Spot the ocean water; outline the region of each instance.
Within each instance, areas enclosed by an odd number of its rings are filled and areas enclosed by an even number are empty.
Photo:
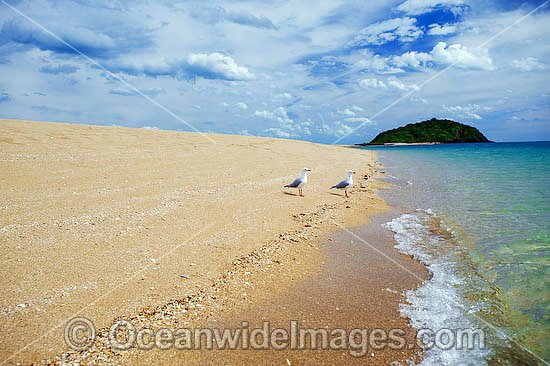
[[[433,276],[419,288],[406,294],[407,300],[401,307],[402,314],[408,316],[416,328],[442,329],[479,328],[484,330],[486,337],[486,348],[441,350],[435,348],[425,352],[424,365],[543,365],[550,361],[550,142],[526,143],[462,144],[367,148],[377,150],[380,164],[384,165],[388,180],[396,186],[381,194],[389,203],[402,209],[402,215],[385,224],[394,234],[398,250],[411,255],[426,264]]]

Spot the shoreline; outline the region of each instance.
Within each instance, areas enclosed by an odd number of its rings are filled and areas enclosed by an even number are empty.
[[[228,312],[215,311],[194,325],[201,329],[240,329],[244,320],[249,324],[249,330],[262,328],[262,322],[268,321],[271,328],[290,329],[289,323],[296,321],[300,329],[316,330],[325,329],[362,329],[390,331],[395,329],[404,330],[407,347],[393,350],[389,347],[375,348],[370,344],[363,349],[364,354],[352,356],[354,350],[310,349],[311,343],[306,343],[306,349],[292,349],[288,346],[281,350],[268,349],[256,350],[250,349],[214,350],[172,350],[162,351],[155,348],[147,351],[134,350],[120,354],[120,361],[126,365],[140,365],[144,363],[167,364],[171,362],[186,364],[217,365],[220,357],[229,365],[256,364],[302,364],[306,365],[333,364],[389,365],[392,361],[404,364],[409,360],[416,362],[420,361],[421,349],[410,346],[415,343],[416,331],[409,323],[409,319],[398,315],[399,304],[403,301],[403,292],[420,284],[413,276],[402,276],[403,272],[391,262],[387,262],[374,250],[368,246],[366,242],[425,279],[430,277],[424,265],[408,256],[402,255],[394,249],[392,234],[380,225],[398,214],[396,209],[374,215],[369,224],[350,229],[337,231],[322,238],[314,249],[323,252],[322,262],[316,264],[316,270],[293,284],[264,295],[266,291],[266,286],[241,288],[254,300],[250,303],[236,303]],[[265,267],[248,268],[244,273],[258,281],[274,275],[269,270],[265,273]],[[155,329],[169,325],[189,326],[179,315],[175,323],[160,321],[146,322]],[[307,254],[299,258],[298,265],[307,266],[312,258]],[[131,320],[137,330],[145,324]],[[276,280],[284,280],[285,276],[278,271]],[[212,311],[212,306],[200,313]],[[361,242],[358,237],[364,238],[365,243]]]
[[[70,351],[59,354],[51,364],[60,365],[75,362],[81,364],[97,359],[124,365],[161,364],[177,363],[186,364],[217,365],[222,356],[227,365],[253,364],[275,364],[287,362],[301,364],[389,364],[394,361],[405,363],[409,360],[417,362],[421,359],[421,348],[409,346],[414,343],[417,330],[410,325],[409,319],[398,314],[399,304],[404,301],[403,292],[421,285],[416,278],[409,276],[402,277],[403,272],[391,263],[380,264],[380,255],[356,239],[359,235],[390,257],[427,280],[430,276],[425,266],[409,256],[400,254],[395,248],[391,232],[380,225],[398,214],[396,208],[370,216],[372,221],[355,229],[337,230],[305,246],[302,240],[267,245],[233,262],[233,267],[209,288],[202,289],[195,295],[175,301],[155,309],[145,309],[137,314],[116,318],[129,322],[135,330],[150,329],[155,332],[161,329],[229,329],[234,332],[246,320],[250,330],[262,328],[262,321],[268,321],[271,328],[289,329],[288,323],[296,321],[301,329],[319,329],[325,327],[332,329],[381,329],[387,332],[393,329],[405,330],[408,348],[396,349],[368,349],[367,354],[356,357],[350,356],[349,351],[297,349],[267,350],[218,349],[208,350],[176,349],[160,350],[155,347],[147,350],[133,349],[115,352],[109,344],[109,326],[98,330],[98,336],[91,349],[81,352]],[[376,277],[376,281],[367,278],[357,281],[360,274]],[[290,235],[301,235],[297,232]]]
[[[438,145],[447,144],[451,144],[453,143],[432,142],[420,142],[416,143],[395,143],[373,144],[363,144],[349,145],[348,147],[356,148],[373,147],[385,147],[406,146],[421,146]]]
[[[371,179],[380,167],[375,164],[375,153],[366,151],[350,155],[347,149],[297,141],[222,135],[213,135],[220,143],[211,149],[205,140],[196,134],[94,126],[47,123],[29,123],[1,120],[7,131],[7,139],[2,146],[2,162],[13,175],[2,179],[15,185],[27,180],[26,190],[10,188],[16,197],[5,200],[4,212],[12,213],[6,216],[11,222],[7,225],[2,221],[2,240],[8,248],[12,245],[13,249],[7,253],[7,264],[28,261],[31,266],[43,267],[43,263],[33,263],[33,256],[17,256],[17,252],[24,252],[31,242],[19,249],[10,234],[17,234],[32,241],[38,236],[52,244],[71,234],[88,237],[78,248],[67,248],[50,259],[62,264],[67,256],[86,270],[104,277],[125,272],[127,279],[131,267],[119,262],[116,271],[96,267],[103,256],[92,261],[79,262],[78,258],[90,258],[107,249],[117,258],[111,242],[97,247],[111,231],[108,238],[123,246],[125,253],[136,253],[136,241],[149,243],[139,251],[147,253],[146,260],[134,259],[128,263],[146,271],[136,279],[130,279],[123,288],[115,288],[107,299],[101,299],[90,308],[80,314],[94,320],[97,329],[102,329],[124,314],[128,314],[139,322],[159,317],[172,311],[181,315],[193,308],[194,324],[209,318],[213,306],[225,309],[260,302],[262,293],[273,297],[286,291],[295,283],[318,274],[325,255],[317,243],[318,238],[340,229],[334,222],[340,223],[345,227],[365,226],[369,220],[368,216],[386,211],[388,207],[375,191],[388,185]],[[214,198],[202,198],[195,206],[186,202],[196,195],[193,191],[166,198],[158,195],[167,191],[166,174],[177,180],[182,177],[172,172],[179,167],[172,163],[173,157],[166,153],[175,153],[186,159],[203,154],[220,159],[217,149],[225,150],[223,156],[234,154],[249,158],[249,150],[255,150],[247,168],[259,169],[264,180],[253,184],[261,192],[243,196],[237,184],[198,189],[199,195]],[[207,207],[204,213],[212,212],[221,197],[225,208],[245,205],[243,197],[249,197],[248,210],[263,207],[263,225],[261,215],[244,215],[245,220],[230,220],[225,227],[224,234],[212,239],[201,233],[184,244],[190,257],[177,260],[164,259],[158,249],[156,254],[149,254],[151,239],[178,228],[177,207],[186,212],[201,207]],[[274,153],[286,155],[286,159],[275,164],[279,172],[287,171],[288,161],[307,152],[332,156],[332,164],[323,166],[320,159],[294,162],[298,167],[314,163],[313,170],[328,175],[318,188],[307,186],[305,200],[283,191],[280,184],[291,177],[271,179],[260,165]],[[0,315],[11,319],[3,333],[14,335],[10,328],[21,323],[23,315],[31,324],[34,317],[49,319],[49,324],[63,324],[59,322],[94,298],[93,293],[77,294],[82,289],[77,288],[58,298],[51,296],[49,305],[27,304],[14,312]],[[117,201],[132,206],[136,197],[150,201],[145,209],[134,206],[135,214],[121,215],[121,210],[129,211],[124,205],[117,207],[118,215],[112,212],[93,215],[83,212],[75,217],[75,205],[82,211],[91,211],[85,197],[99,198],[90,191],[99,188],[88,180],[96,183],[111,179],[117,168],[122,168],[123,173],[119,183],[138,182],[144,187],[130,185],[129,194],[117,193],[102,202],[110,210]],[[8,363],[49,360],[45,363],[59,363],[75,354],[66,350],[62,343],[62,327],[58,327],[40,341],[11,359]],[[36,188],[47,191],[48,187],[63,189],[68,193],[47,192],[51,206],[33,209],[42,214],[49,213],[54,229],[44,230],[48,223],[33,223],[25,209],[44,203],[44,199],[24,200]],[[329,192],[325,187],[337,178],[346,167],[352,167],[359,172],[356,186],[350,199],[345,199],[336,193]],[[238,167],[205,159],[199,163],[211,169],[206,172],[207,177],[213,177],[212,168],[223,167],[226,173],[224,178],[238,182]],[[32,339],[46,332],[39,329],[19,329],[19,341],[11,339],[12,349],[20,348],[25,339]],[[56,182],[60,174],[69,174],[76,170],[75,176],[84,175],[87,180]],[[133,226],[116,234],[116,222],[122,220],[134,222]],[[25,171],[33,179],[19,177],[23,167],[45,167],[41,172]],[[51,269],[43,277],[61,274],[64,279],[75,274]],[[8,266],[3,272],[19,278],[27,276]],[[96,295],[114,286],[105,284],[92,286]],[[278,281],[271,283],[258,279],[266,273],[277,277]],[[256,284],[261,284],[259,295],[242,297],[244,290],[251,294]],[[274,194],[282,203],[277,205],[270,201],[266,208],[265,198]],[[139,174],[142,169],[156,173],[153,185],[150,177]],[[42,294],[56,285],[46,282],[32,286],[42,286]],[[257,227],[265,229],[247,235],[247,229]],[[2,358],[8,357],[12,352],[3,346]],[[82,250],[91,240],[96,242],[89,250]],[[171,148],[173,144],[185,150],[185,154]],[[170,160],[166,167],[158,167],[159,155],[161,163]],[[180,233],[169,241],[182,241]],[[100,193],[116,191],[112,188],[103,188]],[[9,283],[3,286],[10,298]],[[24,202],[16,205],[18,193]],[[49,179],[54,181],[47,186],[42,183]],[[149,190],[159,192],[151,198]],[[233,204],[227,195],[235,195]],[[256,273],[250,268],[256,268],[258,277],[252,280]],[[9,346],[5,339],[0,339],[4,346]],[[278,172],[271,172],[272,176],[282,176]],[[33,141],[31,146],[25,144],[25,140]],[[189,171],[196,175],[196,170],[188,167]],[[1,192],[8,199],[7,189]],[[146,299],[144,293],[154,293]],[[112,155],[115,151],[124,156]],[[318,181],[324,178],[313,175]],[[98,150],[98,145],[108,151]],[[208,314],[204,318],[196,314]],[[235,225],[244,229],[237,231]],[[215,303],[223,299],[228,302]],[[217,218],[223,220],[223,213]],[[269,234],[264,234],[267,226]]]

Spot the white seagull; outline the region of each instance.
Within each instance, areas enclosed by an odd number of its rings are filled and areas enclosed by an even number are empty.
[[[352,175],[356,172],[349,169],[347,178],[343,181],[331,187],[331,189],[335,189],[333,188],[340,189],[344,189],[345,193],[345,197],[349,197],[347,191],[348,188],[351,188],[352,184],[353,186],[353,182]]]
[[[312,170],[307,168],[303,168],[302,171],[301,176],[293,181],[293,182],[289,184],[284,186],[284,187],[293,188],[298,188],[300,197],[304,197],[302,191],[302,187],[306,185],[307,183],[307,172]]]

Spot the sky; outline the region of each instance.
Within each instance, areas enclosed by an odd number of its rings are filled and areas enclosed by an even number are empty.
[[[396,1],[286,1],[240,0],[230,1],[0,0],[0,118],[7,118],[174,130],[289,138],[325,143],[351,144],[369,141],[381,131],[434,117],[450,119],[477,127],[492,141],[550,140],[550,2],[520,21],[545,1],[400,0]]]

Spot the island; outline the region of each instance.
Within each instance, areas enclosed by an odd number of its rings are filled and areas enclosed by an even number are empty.
[[[432,119],[416,123],[408,124],[405,126],[385,131],[379,134],[371,141],[367,143],[356,144],[356,146],[379,145],[425,144],[454,143],[485,143],[492,142],[485,137],[477,128],[450,120],[432,118]]]

